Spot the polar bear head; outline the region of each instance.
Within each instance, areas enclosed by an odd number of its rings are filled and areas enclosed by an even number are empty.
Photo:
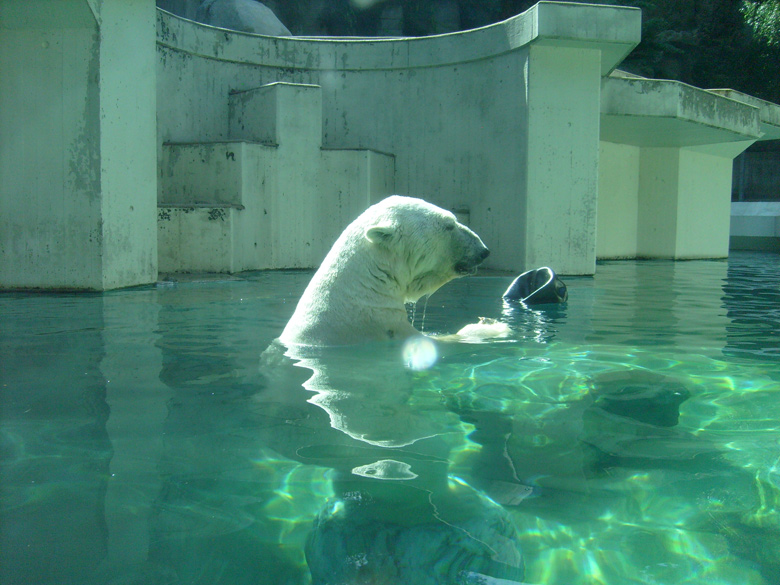
[[[479,237],[467,227],[458,222],[453,214],[421,199],[399,196],[391,196],[367,209],[344,230],[331,249],[304,292],[280,339],[284,344],[309,345],[346,345],[374,339],[404,339],[417,333],[408,320],[404,303],[417,301],[420,297],[431,294],[444,284],[457,277],[473,273],[489,252]]]
[[[457,277],[475,273],[478,265],[489,255],[489,251],[477,234],[464,225],[458,222],[453,214],[421,199],[399,196],[391,196],[370,208],[363,216],[364,237],[372,248],[370,256],[377,264],[389,268],[393,279],[403,291],[404,302],[414,302],[423,296],[431,294],[444,284]]]

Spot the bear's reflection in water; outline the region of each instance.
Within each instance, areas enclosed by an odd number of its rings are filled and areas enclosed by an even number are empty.
[[[426,372],[414,372],[403,363],[401,344],[376,343],[347,347],[297,347],[289,350],[276,343],[263,354],[263,371],[268,380],[267,389],[257,395],[257,407],[267,415],[276,411],[285,423],[267,428],[266,444],[288,458],[333,469],[334,496],[320,512],[307,543],[306,556],[314,584],[356,583],[418,585],[484,583],[490,578],[514,582],[523,580],[524,569],[515,526],[505,510],[473,485],[472,479],[449,476],[451,452],[466,443],[467,428],[456,413],[449,410],[441,393],[425,384]]]

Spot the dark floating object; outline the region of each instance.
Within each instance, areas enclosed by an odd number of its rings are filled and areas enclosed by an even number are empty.
[[[514,280],[503,295],[504,300],[519,301],[527,305],[558,303],[566,302],[568,295],[566,286],[549,267],[541,267],[521,274]]]

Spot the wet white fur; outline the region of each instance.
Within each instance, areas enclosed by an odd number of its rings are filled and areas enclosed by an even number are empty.
[[[307,287],[280,338],[285,345],[344,345],[373,340],[403,339],[418,333],[408,321],[405,304],[432,293],[448,281],[473,271],[487,253],[486,247],[475,233],[457,221],[452,213],[419,199],[399,196],[392,196],[370,207],[347,227],[335,243]]]

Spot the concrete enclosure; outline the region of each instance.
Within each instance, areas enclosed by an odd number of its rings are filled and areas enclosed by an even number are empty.
[[[593,274],[597,257],[719,257],[728,254],[730,159],[777,126],[772,109],[735,95],[710,93],[683,84],[619,76],[614,70],[640,40],[641,16],[639,9],[545,1],[509,20],[475,30],[422,38],[367,39],[268,37],[212,28],[155,9],[154,0],[0,0],[0,129],[0,287],[106,289],[155,281],[158,271],[234,272],[248,269],[315,267],[344,226],[369,204],[393,192],[422,197],[458,213],[492,249],[488,267],[516,272],[546,264],[563,274]]]
[[[542,2],[524,14],[482,29],[428,38],[363,40],[275,38],[229,33],[160,12],[158,118],[161,143],[223,142],[231,135],[228,100],[231,92],[252,90],[279,81],[322,88],[322,148],[352,149],[382,152],[395,157],[394,191],[420,196],[443,207],[466,213],[472,226],[491,247],[490,267],[509,270],[553,262],[561,273],[591,274],[595,268],[595,248],[600,82],[640,40],[640,12],[635,9]],[[334,226],[314,253],[312,266],[317,264],[344,225]],[[313,230],[305,215],[283,229]],[[318,221],[337,208],[338,200],[325,201]],[[268,121],[257,120],[257,138],[266,138]],[[357,192],[348,207],[366,202],[365,194]],[[339,177],[320,177],[325,184]]]

